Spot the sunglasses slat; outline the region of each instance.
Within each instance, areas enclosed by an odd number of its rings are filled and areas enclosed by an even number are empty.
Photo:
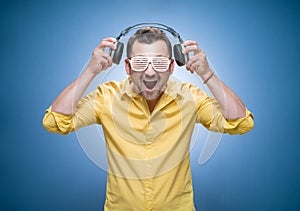
[[[130,59],[129,60],[133,70],[138,72],[145,71],[147,68],[150,62],[155,70],[160,72],[164,72],[168,70],[170,63],[170,59],[166,57],[146,57],[136,56],[138,57],[133,57]]]

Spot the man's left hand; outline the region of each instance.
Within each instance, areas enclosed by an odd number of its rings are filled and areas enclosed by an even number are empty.
[[[186,64],[186,69],[192,73],[196,72],[201,78],[206,74],[211,71],[207,60],[206,55],[199,47],[197,42],[192,40],[188,40],[183,43],[184,48],[183,51],[184,54],[188,54],[189,52],[193,52],[193,55],[188,57],[190,58],[189,59]]]

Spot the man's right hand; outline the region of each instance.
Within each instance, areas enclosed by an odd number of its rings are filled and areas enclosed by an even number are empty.
[[[109,53],[105,52],[104,49],[106,48],[110,48],[111,50],[115,50],[116,48],[114,44],[114,43],[118,41],[114,38],[110,37],[102,40],[101,42],[94,50],[91,58],[86,69],[86,71],[88,71],[93,74],[96,75],[101,72],[101,71],[106,69],[111,66],[112,66],[112,59]]]

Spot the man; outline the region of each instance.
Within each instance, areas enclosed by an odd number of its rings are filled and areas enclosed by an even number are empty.
[[[58,96],[46,112],[43,122],[45,128],[52,132],[66,134],[86,125],[101,124],[105,135],[107,156],[109,164],[106,195],[105,210],[110,211],[130,211],[150,210],[169,211],[189,211],[194,210],[192,182],[190,168],[189,144],[195,123],[200,123],[210,130],[232,134],[242,134],[248,132],[254,125],[252,115],[246,108],[241,100],[211,71],[204,53],[195,41],[184,41],[183,54],[194,53],[186,64],[186,69],[192,73],[196,73],[210,89],[216,99],[213,99],[197,87],[189,83],[179,83],[169,79],[174,69],[174,61],[172,57],[172,47],[164,32],[154,27],[145,27],[138,30],[129,40],[127,46],[127,58],[125,62],[125,68],[129,78],[119,82],[110,82],[99,85],[97,89],[83,98],[83,94],[95,76],[112,65],[112,58],[103,49],[108,48],[115,50],[115,38],[106,38],[96,47],[85,71]]]

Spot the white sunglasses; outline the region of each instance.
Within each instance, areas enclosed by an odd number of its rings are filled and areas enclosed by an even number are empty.
[[[169,68],[170,62],[171,64],[171,59],[167,57],[159,56],[161,57],[152,57],[140,56],[136,56],[128,59],[131,66],[131,69],[137,72],[141,72],[146,70],[150,62],[151,62],[152,66],[156,72],[166,72]]]

